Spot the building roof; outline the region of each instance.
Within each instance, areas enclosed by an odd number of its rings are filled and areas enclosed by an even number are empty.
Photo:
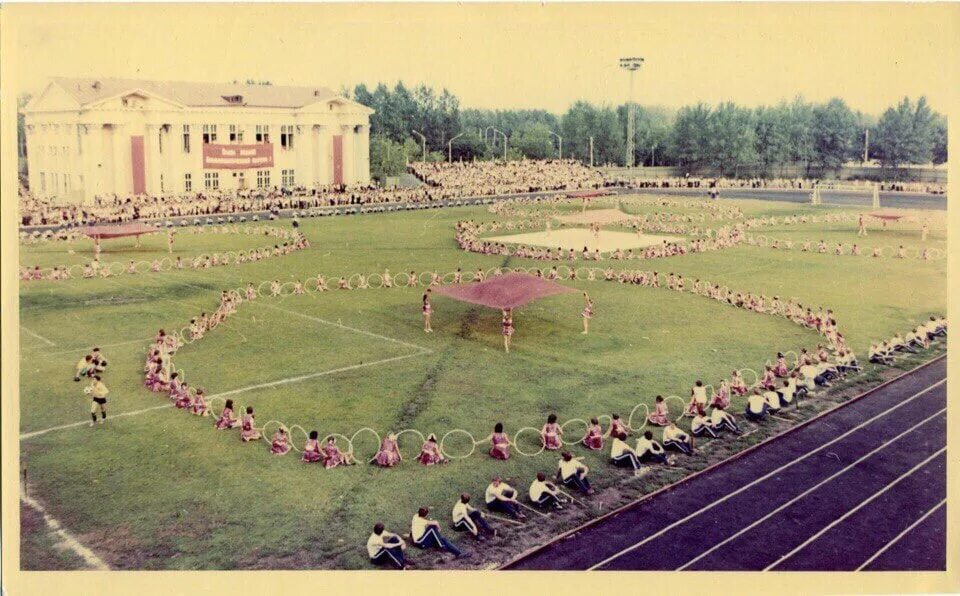
[[[206,107],[237,106],[279,108],[298,108],[338,96],[327,87],[301,87],[249,84],[184,82],[110,78],[80,78],[54,77],[52,81],[61,87],[82,105],[87,105],[138,89],[189,107]],[[243,99],[238,103],[226,98],[239,96]]]

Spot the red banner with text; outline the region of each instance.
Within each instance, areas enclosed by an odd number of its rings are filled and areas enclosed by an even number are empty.
[[[203,169],[232,169],[269,168],[274,165],[273,143],[262,143],[245,145],[231,144],[213,144],[209,143],[203,145]]]

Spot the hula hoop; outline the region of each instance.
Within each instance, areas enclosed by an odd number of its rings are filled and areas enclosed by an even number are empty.
[[[501,275],[503,273],[499,267],[495,267],[489,269],[485,272],[486,278],[496,277]]]
[[[268,428],[270,424],[275,423],[278,425],[278,428],[287,426],[277,420],[271,420],[267,422],[259,429],[261,433],[261,439],[272,445],[272,439],[267,438],[268,432]],[[288,430],[288,438],[289,436],[289,428]]]
[[[928,249],[929,254],[931,259],[939,260],[945,257],[945,251],[938,248],[933,247]]]
[[[297,284],[294,282],[286,282],[280,285],[280,296],[285,297],[289,296],[293,294],[293,288]],[[291,289],[287,291],[288,285]]]
[[[403,434],[409,433],[416,434],[420,439],[421,445],[425,443],[426,439],[423,434],[419,431],[415,429],[406,429],[397,433],[396,434],[397,449],[402,452],[400,445],[400,439]]]
[[[469,282],[473,282],[476,278],[475,274],[472,272],[468,271],[462,273],[462,281],[465,283]]]
[[[913,247],[906,247],[905,253],[908,258],[912,258],[919,259],[921,255],[920,249]]]
[[[260,296],[265,296],[266,294],[264,287],[266,284],[269,288],[269,286],[271,282],[267,281],[262,281],[257,287],[257,294]]]
[[[194,339],[192,338],[192,334],[190,334],[190,327],[185,327],[180,330],[181,341],[185,343],[193,343]],[[186,334],[184,333],[185,329],[187,332]]]
[[[113,262],[103,267],[107,269],[110,274],[115,276],[122,274],[125,270],[122,263],[118,262]],[[118,269],[116,273],[114,271],[114,267],[115,265]]]
[[[570,266],[564,265],[559,265],[557,268],[558,275],[561,279],[565,279],[569,278],[571,270]],[[576,269],[572,270],[576,273]],[[576,276],[579,277],[579,275]]]
[[[423,285],[427,285],[431,283],[433,274],[430,272],[421,272],[418,277],[418,281]]]
[[[589,423],[582,419],[574,418],[567,421],[560,425],[560,429],[566,434],[566,428],[569,424],[574,423],[580,423],[584,425],[584,429],[585,433],[589,427]]]
[[[410,279],[410,274],[402,272],[393,276],[394,286],[405,286],[409,283]]]
[[[680,414],[675,418],[678,419],[682,418],[687,406],[687,402],[679,396],[675,395],[670,395],[664,398],[664,403],[669,404],[671,400],[676,400],[680,403],[681,409]],[[667,405],[668,411],[669,414],[669,405]]]
[[[627,428],[628,428],[635,432],[639,432],[641,430],[646,426],[647,422],[647,418],[649,415],[649,409],[647,405],[643,403],[639,403],[632,409],[626,423]],[[642,425],[638,428],[633,427],[632,422],[633,417],[638,409],[642,407],[645,412],[644,421]]]
[[[609,421],[607,424],[612,424],[612,416],[603,414],[596,417],[599,423],[603,424],[603,420],[605,419]]]
[[[81,273],[82,268],[79,264],[75,264],[68,267],[67,270],[68,276],[75,277]]]
[[[349,447],[347,453],[352,455],[354,451],[352,441],[344,435],[337,433],[328,433],[324,438],[324,442],[331,437],[336,438],[342,438],[348,443]],[[378,444],[379,447],[379,441]]]
[[[290,442],[291,446],[295,451],[299,452],[301,451],[295,445],[293,438],[293,430],[298,429],[304,434],[305,440],[309,438],[309,433],[301,426],[296,424],[289,427],[288,432],[290,438]]]
[[[347,284],[348,288],[352,289],[358,286],[361,280],[365,281],[366,278],[360,273],[356,273],[351,275],[351,276],[347,278]],[[356,277],[356,283],[353,281]]]
[[[376,289],[384,286],[384,280],[382,275],[378,274],[371,274],[365,278],[368,287]],[[375,280],[378,282],[375,286],[370,280]]]
[[[519,446],[519,436],[525,431],[529,430],[538,433],[538,438],[540,432],[538,429],[530,427],[523,427],[514,434],[514,438],[513,445],[516,451],[521,455],[529,457],[534,457],[542,453],[545,449],[542,440],[540,441],[541,445],[540,450],[532,454],[524,452]]]
[[[744,377],[744,383],[747,384],[748,388],[757,385],[760,378],[757,372],[748,368],[744,368],[737,371],[743,377],[743,372],[750,372],[753,376],[753,382],[747,383]]]
[[[379,451],[379,447],[382,442],[382,438],[380,436],[376,431],[371,428],[367,427],[363,427],[354,433],[351,438],[347,439],[350,445],[350,452],[353,452],[354,448],[353,441],[357,436],[364,432],[368,432],[373,434],[376,438],[377,448]]]
[[[445,274],[441,279],[442,284],[446,285],[452,283],[456,276],[456,272],[452,272]],[[448,280],[449,277],[449,282]]]
[[[799,364],[799,354],[796,352],[791,350],[787,350],[789,351],[783,352],[785,358],[788,354],[793,354],[794,366],[796,367],[797,364]]]

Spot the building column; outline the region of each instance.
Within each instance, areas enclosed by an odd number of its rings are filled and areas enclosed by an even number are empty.
[[[357,127],[357,178],[357,182],[363,184],[368,184],[370,180],[370,149],[369,126],[363,125]]]
[[[113,157],[112,164],[113,168],[110,192],[114,193],[121,197],[128,195],[132,186],[132,181],[126,180],[132,176],[131,168],[125,167],[130,161],[130,142],[127,128],[123,125],[112,124],[111,148]]]
[[[160,174],[162,170],[160,166],[159,139],[160,130],[158,125],[148,124],[144,126],[144,148],[145,190],[148,195],[156,195],[160,194]]]
[[[356,183],[356,161],[355,148],[356,144],[355,139],[354,125],[347,125],[342,127],[342,138],[343,178],[344,184],[349,185]]]

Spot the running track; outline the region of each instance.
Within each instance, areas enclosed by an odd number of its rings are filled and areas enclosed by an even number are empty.
[[[734,459],[583,526],[506,564],[503,569],[602,570],[811,570],[834,571],[873,570],[945,570],[946,559],[946,356],[934,361]]]
[[[801,203],[810,203],[810,189],[762,189],[740,188],[723,188],[720,192],[720,199],[747,199]],[[947,196],[908,192],[880,191],[880,207],[893,208],[939,210],[947,210]],[[872,195],[870,191],[831,190],[824,188],[821,192],[822,202],[827,205],[872,207]],[[671,195],[686,197],[700,197],[706,199],[708,195],[708,188],[641,188],[630,191],[639,194]]]

